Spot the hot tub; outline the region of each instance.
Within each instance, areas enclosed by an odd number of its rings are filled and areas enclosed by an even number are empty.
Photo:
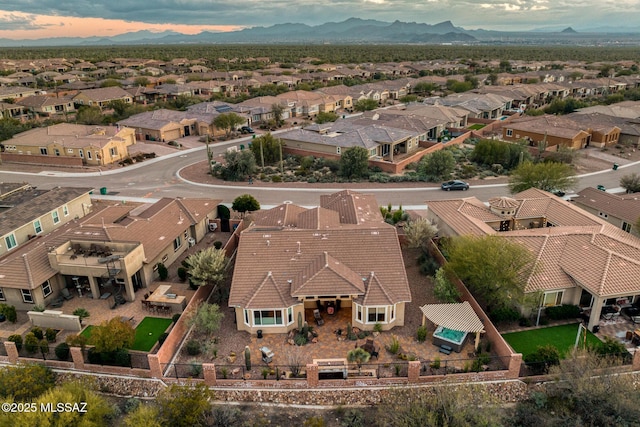
[[[439,327],[434,331],[433,336],[433,344],[437,346],[447,345],[460,354],[462,348],[464,345],[468,333],[460,331],[449,329],[441,326],[437,326]]]

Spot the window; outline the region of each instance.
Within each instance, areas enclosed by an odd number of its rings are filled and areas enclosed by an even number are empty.
[[[254,318],[254,326],[273,326],[284,325],[283,321],[282,310],[253,310]]]
[[[606,219],[607,217],[608,219],[608,214],[601,212],[599,212],[598,215]]]
[[[63,205],[62,210],[63,210],[63,214],[65,217],[69,215],[68,205],[67,207],[67,205]]]
[[[288,325],[293,323],[293,309],[292,307],[288,307],[287,310],[287,323]]]
[[[55,156],[60,156],[60,152],[59,149],[55,148],[54,151]]]
[[[632,225],[626,222],[623,222],[622,227],[622,228],[625,232],[630,233]]]
[[[336,152],[337,154],[341,154],[341,147],[336,147]]]
[[[362,306],[358,305],[356,305],[356,319],[361,322],[362,322]]]
[[[43,155],[48,155],[48,153],[47,148],[43,147],[40,147],[40,154]]]
[[[50,283],[49,279],[42,284],[42,286],[43,294],[45,298],[50,295],[51,295],[52,292]]]
[[[88,160],[92,160],[92,153],[89,151],[87,151],[87,156]]]
[[[43,231],[42,228],[40,220],[35,220],[33,223],[35,233],[38,234],[39,234]]]
[[[73,154],[73,150],[74,149],[70,148],[68,150],[67,148],[67,153],[72,154]]]
[[[177,236],[173,243],[174,249],[174,251],[176,251],[180,248],[182,243],[181,240],[182,240],[180,236]]]
[[[2,301],[6,300],[5,299],[4,293],[2,288],[0,288],[0,300]]]
[[[17,246],[15,235],[12,232],[12,234],[5,236],[5,242],[7,250],[9,250]]]
[[[34,302],[32,297],[31,290],[25,289],[21,289],[22,297],[23,301],[26,303],[32,303]]]
[[[111,157],[115,157],[117,154],[117,148],[113,147],[114,148],[110,148],[110,153]]]
[[[386,307],[367,307],[367,323],[386,323]]]
[[[53,219],[53,223],[56,224],[60,222],[59,215],[57,210],[56,210],[51,213]]]
[[[82,149],[79,149],[79,156],[80,158],[84,158],[84,153]],[[91,154],[89,153],[88,153],[89,155]]]
[[[244,309],[244,322],[246,325],[250,325],[249,316],[249,310]]]
[[[506,134],[508,137],[512,137],[513,135],[513,131],[512,129],[508,129],[506,130]]]
[[[552,292],[549,292],[544,294],[543,305],[545,307],[561,305],[563,296],[563,291],[556,291]]]

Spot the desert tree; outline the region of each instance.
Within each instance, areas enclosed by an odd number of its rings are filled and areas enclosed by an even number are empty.
[[[446,275],[454,275],[464,282],[474,296],[480,300],[489,311],[496,309],[509,308],[524,304],[528,305],[533,304],[527,297],[524,292],[527,281],[535,272],[535,258],[528,248],[521,244],[501,236],[493,235],[475,236],[471,235],[455,236],[447,241],[444,249],[448,256],[448,261],[443,267]]]
[[[577,180],[573,175],[573,171],[570,165],[557,162],[543,162],[535,163],[528,161],[522,163],[512,171],[509,183],[509,188],[512,193],[517,193],[532,188],[537,188],[549,192],[557,190],[563,191],[568,191],[576,185]]]
[[[352,147],[343,151],[340,158],[340,175],[346,178],[352,179],[356,179],[364,177],[368,174],[368,167],[369,151],[362,147]]]
[[[187,257],[185,261],[188,266],[189,280],[194,284],[198,286],[206,286],[210,285],[217,286],[225,279],[226,270],[228,261],[226,256],[226,252],[222,249],[217,249],[214,247],[208,247]]]

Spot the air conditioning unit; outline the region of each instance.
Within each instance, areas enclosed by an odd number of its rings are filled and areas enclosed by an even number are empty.
[[[190,247],[195,245],[196,243],[195,239],[191,237],[190,236],[187,240]]]
[[[211,223],[209,223],[208,227],[210,232],[214,232],[217,229],[218,225],[217,223],[213,222]]]

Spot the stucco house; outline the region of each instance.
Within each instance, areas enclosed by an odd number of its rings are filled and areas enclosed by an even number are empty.
[[[339,157],[345,149],[356,147],[361,147],[369,150],[369,157],[373,159],[383,159],[393,162],[395,156],[408,154],[418,151],[420,135],[427,134],[424,130],[409,130],[388,126],[383,123],[379,124],[371,124],[371,120],[365,124],[360,124],[352,120],[339,120],[332,123],[326,123],[321,125],[315,124],[308,126],[303,129],[296,129],[284,132],[278,135],[284,142],[285,151],[299,154],[324,156],[331,158]]]
[[[640,275],[640,239],[624,230],[609,223],[600,216],[595,216],[571,203],[544,191],[532,188],[517,194],[513,198],[505,197],[490,199],[487,206],[475,197],[426,202],[428,210],[426,216],[438,226],[440,236],[498,234],[502,237],[522,244],[532,252],[536,260],[534,272],[526,281],[525,292],[541,292],[540,307],[564,304],[580,305],[588,319],[589,330],[598,325],[603,307],[611,305],[626,306],[640,301],[640,284],[637,279]]]
[[[624,231],[640,237],[640,231],[636,227],[636,222],[640,216],[640,195],[635,193],[619,195],[609,193],[589,187],[577,193],[578,194],[570,199],[575,205],[601,218]]]
[[[12,159],[12,161],[31,163],[38,163],[42,157],[50,158],[47,164],[55,163],[55,158],[75,158],[80,165],[84,164],[97,166],[117,163],[128,156],[128,147],[135,144],[134,129],[125,127],[81,125],[66,123],[61,123],[56,125],[43,128],[34,128],[16,135],[10,139],[2,142],[4,154],[15,154],[20,156]]]
[[[12,250],[0,256],[0,299],[20,310],[31,310],[35,305],[48,306],[57,298],[62,288],[68,288],[71,293],[89,296],[97,300],[101,297],[109,302],[118,294],[126,301],[134,301],[138,290],[146,287],[158,277],[158,262],[169,266],[191,245],[201,240],[208,231],[209,221],[217,216],[218,200],[204,199],[174,199],[164,198],[149,204],[121,203],[94,200],[88,205],[83,202],[82,207],[87,214],[82,217],[76,217],[49,233],[37,236],[20,245],[18,250]]]
[[[259,329],[264,333],[284,333],[297,327],[298,316],[311,323],[313,308],[330,306],[337,310],[350,310],[352,326],[371,331],[378,322],[385,331],[404,324],[405,305],[412,301],[396,229],[382,220],[376,199],[372,196],[345,190],[334,194],[321,196],[319,207],[309,209],[291,204],[284,204],[255,214],[254,222],[240,234],[228,306],[235,310],[237,329],[255,334]]]
[[[50,190],[39,189],[24,183],[0,183],[0,250],[0,255],[16,249],[21,245],[38,236],[46,234],[71,221],[85,216],[89,211],[91,203],[89,194],[92,188],[56,187]]]
[[[96,106],[102,108],[108,107],[108,104],[113,101],[120,100],[128,104],[132,104],[133,102],[132,96],[125,90],[118,86],[108,87],[92,89],[82,90],[72,98],[75,104],[80,105]]]
[[[585,124],[583,120],[578,118],[574,121],[571,117],[550,115],[542,116],[525,116],[511,121],[502,127],[502,138],[507,141],[514,141],[527,140],[530,146],[537,147],[542,146],[545,151],[556,151],[561,147],[580,149],[588,146],[603,147],[614,145],[618,143],[620,135],[620,127],[610,124],[608,120],[602,120]]]

